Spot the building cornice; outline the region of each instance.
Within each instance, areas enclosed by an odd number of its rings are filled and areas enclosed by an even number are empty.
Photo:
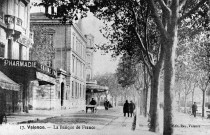
[[[73,24],[73,28],[77,31],[82,38],[85,43],[87,43],[87,37],[86,39],[85,35],[83,35],[81,31],[76,24]]]

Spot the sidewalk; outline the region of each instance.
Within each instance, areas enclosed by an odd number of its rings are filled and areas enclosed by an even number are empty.
[[[132,126],[134,118],[135,117],[125,117],[122,115],[115,119],[111,122],[104,128],[99,132],[104,132],[103,135],[134,135],[160,135],[160,134],[152,132],[150,132],[148,127],[147,124],[147,118],[143,117],[144,116],[139,116],[139,123],[135,123],[137,124],[135,130],[132,130]]]
[[[29,113],[22,112],[18,113],[14,113],[10,115],[7,116],[7,123],[10,124],[29,123],[28,122],[30,123],[30,121],[37,121],[42,120],[48,118],[50,118],[63,115],[73,113],[75,113],[79,111],[84,111],[81,109],[69,109],[65,110],[29,110]]]
[[[18,113],[14,113],[10,115],[7,116],[7,122],[8,124],[12,124],[29,123],[31,121],[37,121],[58,116],[67,115],[73,113],[75,113],[81,111],[85,111],[85,109],[81,109],[73,108],[72,109],[60,110],[29,110],[29,113],[22,112]],[[96,108],[98,109],[103,109],[105,108],[100,106],[98,107]]]

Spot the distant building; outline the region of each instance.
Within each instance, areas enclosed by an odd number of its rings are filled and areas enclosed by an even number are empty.
[[[53,108],[71,109],[72,108],[84,108],[85,104],[86,86],[86,53],[88,52],[87,48],[87,42],[93,42],[93,36],[84,36],[82,32],[79,27],[79,24],[75,23],[72,25],[68,24],[61,24],[58,19],[50,19],[45,16],[45,14],[40,12],[41,13],[31,13],[31,25],[36,26],[40,26],[51,34],[53,46],[55,50],[55,56],[51,64],[52,68],[60,70],[60,75],[57,76],[57,83],[56,88],[53,88],[53,94],[51,100],[51,107],[53,104]],[[40,106],[41,102],[40,103],[37,107]],[[49,93],[48,96],[49,98]]]

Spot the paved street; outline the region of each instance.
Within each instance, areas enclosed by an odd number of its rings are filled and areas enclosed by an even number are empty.
[[[64,111],[56,113],[50,113],[34,114],[30,116],[30,114],[18,116],[19,115],[13,116],[9,116],[8,119],[9,124],[3,124],[0,128],[0,135],[15,135],[13,134],[20,135],[60,135],[58,134],[65,135],[73,134],[96,135],[114,135],[119,134],[150,135],[154,135],[156,134],[148,131],[147,123],[147,119],[141,116],[139,118],[139,125],[135,131],[131,130],[133,118],[123,117],[122,110],[121,106],[118,108],[113,108],[106,111],[102,108],[97,111],[97,113],[92,113],[88,112],[86,115],[85,111],[80,111],[72,112]],[[210,134],[210,119],[203,119],[199,117],[195,118],[186,114],[180,113],[176,113],[176,118],[174,122],[174,129],[176,135],[206,135]],[[14,124],[19,122],[21,124]],[[22,123],[21,119],[22,117]],[[162,128],[162,122],[161,124]]]

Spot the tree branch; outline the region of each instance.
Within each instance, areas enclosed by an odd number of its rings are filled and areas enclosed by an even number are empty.
[[[181,21],[196,11],[200,6],[204,4],[207,0],[201,0],[196,6],[189,11],[183,15],[178,19],[178,23],[181,23]]]
[[[157,25],[159,30],[160,30],[161,35],[166,38],[168,37],[167,32],[163,25],[163,23],[162,23],[160,18],[158,14],[157,7],[154,2],[153,0],[148,0],[148,3],[150,7],[153,14],[154,19]]]
[[[169,14],[170,14],[171,10],[170,9],[163,0],[158,0],[160,5],[161,5],[162,10],[163,10]]]
[[[150,65],[153,66],[154,66],[154,65],[151,60],[149,54],[148,48],[147,47],[147,43],[148,43],[146,39],[146,44],[145,46],[140,35],[138,32],[138,20],[137,22],[138,19],[135,12],[133,8],[131,9],[130,9],[133,13],[135,21],[135,33],[140,43],[140,48],[141,48],[143,53],[147,56],[147,59]],[[147,31],[146,33],[147,25],[145,22],[145,38],[147,35]]]
[[[183,0],[180,4],[180,11],[184,5],[185,5],[187,0]]]

